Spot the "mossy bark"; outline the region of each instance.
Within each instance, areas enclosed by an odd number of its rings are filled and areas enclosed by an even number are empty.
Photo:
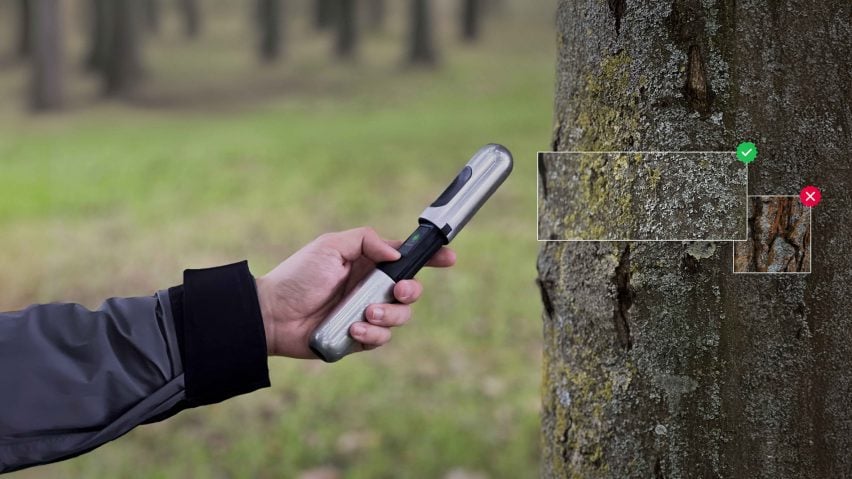
[[[739,141],[755,141],[761,156],[749,166],[749,193],[755,195],[794,194],[810,183],[823,190],[823,202],[814,210],[811,275],[734,275],[732,243],[544,243],[538,262],[544,313],[542,472],[544,477],[769,478],[852,478],[852,305],[848,300],[852,274],[852,208],[850,152],[852,145],[852,89],[848,47],[852,42],[848,1],[689,0],[629,2],[622,0],[560,0],[558,12],[558,59],[553,150],[733,150]],[[582,174],[555,179],[580,189]],[[699,171],[692,181],[703,181]]]

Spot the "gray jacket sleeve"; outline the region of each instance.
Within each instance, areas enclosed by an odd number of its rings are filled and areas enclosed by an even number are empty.
[[[110,299],[94,312],[75,304],[34,305],[20,312],[0,313],[0,473],[74,457],[121,436],[139,424],[161,420],[187,408],[213,403],[269,385],[265,340],[255,287],[245,262],[217,268],[185,271],[183,285],[147,297]]]

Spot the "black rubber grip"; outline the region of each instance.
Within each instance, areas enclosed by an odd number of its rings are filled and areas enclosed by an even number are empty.
[[[441,230],[431,223],[424,222],[409,237],[399,249],[402,256],[397,261],[381,263],[376,267],[396,282],[406,279],[412,279],[440,248],[448,243],[447,237]]]

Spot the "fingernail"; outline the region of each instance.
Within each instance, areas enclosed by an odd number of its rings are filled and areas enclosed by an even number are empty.
[[[384,312],[383,308],[379,307],[374,307],[372,310],[372,314],[371,314],[373,322],[374,321],[379,321],[383,318]]]
[[[404,285],[400,287],[400,295],[399,299],[404,300],[409,298],[411,294],[411,287],[407,285]]]
[[[357,323],[352,327],[352,331],[351,331],[354,336],[362,336],[364,335],[366,331],[366,327],[362,324]]]

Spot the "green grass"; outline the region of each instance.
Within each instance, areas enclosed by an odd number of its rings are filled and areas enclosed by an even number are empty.
[[[77,459],[20,473],[11,477],[295,477],[307,470],[331,465],[350,478],[442,477],[454,469],[480,472],[488,477],[527,478],[537,474],[540,365],[540,308],[535,286],[535,150],[546,148],[550,134],[553,71],[552,36],[522,17],[504,25],[526,33],[505,37],[494,32],[481,46],[446,45],[442,68],[434,71],[404,70],[393,64],[316,67],[319,86],[270,95],[238,107],[143,108],[118,104],[94,105],[52,117],[21,117],[5,111],[0,118],[0,309],[14,309],[35,301],[74,300],[93,306],[109,295],[147,294],[180,281],[182,268],[209,266],[246,258],[258,276],[320,233],[369,223],[388,237],[405,237],[416,225],[417,216],[479,146],[501,141],[516,154],[514,175],[457,240],[458,266],[450,271],[423,271],[426,294],[415,310],[415,321],[396,332],[391,345],[373,353],[354,356],[334,365],[283,359],[270,360],[272,388],[202,409],[186,411],[164,423],[141,427],[121,439]],[[179,64],[181,50],[157,64]],[[376,43],[375,51],[389,50],[386,43]]]

